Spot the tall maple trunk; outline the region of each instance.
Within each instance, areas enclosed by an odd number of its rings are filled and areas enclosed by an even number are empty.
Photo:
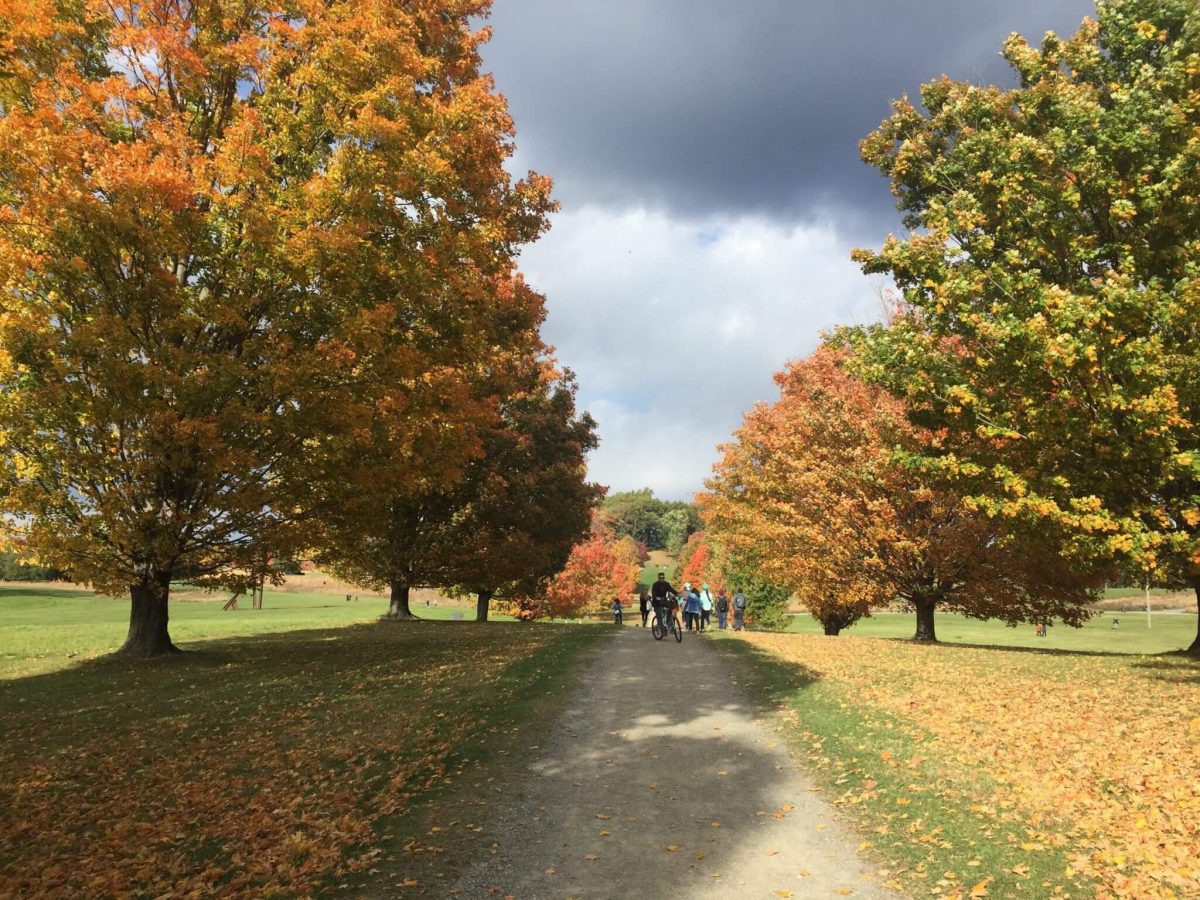
[[[831,620],[823,623],[824,633],[827,636],[839,636],[842,625],[839,622]]]
[[[493,595],[493,591],[479,591],[477,595],[476,622],[487,622],[488,620],[490,601]]]
[[[916,630],[913,640],[927,642],[937,642],[934,617],[937,600],[921,597],[914,597],[912,601],[916,609]]]
[[[152,571],[143,582],[130,586],[131,604],[130,623],[126,641],[117,652],[122,655],[144,658],[181,652],[170,639],[168,628],[168,602],[171,573]]]
[[[389,607],[386,618],[412,619],[416,618],[410,608],[410,586],[407,582],[394,581],[390,582],[390,602]]]
[[[1200,574],[1189,577],[1189,580],[1197,596],[1197,635],[1186,652],[1190,655],[1200,657]]]

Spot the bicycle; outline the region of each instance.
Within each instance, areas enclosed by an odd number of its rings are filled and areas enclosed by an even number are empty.
[[[682,642],[682,633],[677,620],[673,613],[668,612],[667,617],[667,623],[665,627],[660,618],[660,609],[655,609],[653,621],[651,627],[652,634],[656,640],[660,641],[665,637],[668,632],[673,634],[677,643]]]

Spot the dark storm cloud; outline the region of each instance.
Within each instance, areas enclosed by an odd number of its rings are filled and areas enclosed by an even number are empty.
[[[1093,6],[1085,0],[585,0],[496,0],[491,23],[496,33],[485,59],[509,99],[518,127],[519,163],[553,175],[565,204],[646,205],[682,216],[759,213],[791,219],[805,217],[818,208],[835,209],[843,228],[892,213],[886,182],[858,160],[857,143],[887,114],[890,100],[941,74],[985,82],[1007,80],[1007,67],[997,54],[1006,35],[1016,30],[1037,41],[1048,28],[1070,34]]]

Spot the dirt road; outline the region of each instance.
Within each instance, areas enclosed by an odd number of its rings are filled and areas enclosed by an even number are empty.
[[[530,755],[524,798],[505,813],[495,854],[477,862],[458,883],[458,896],[534,898],[644,898],[899,897],[874,883],[871,865],[857,856],[858,839],[837,822],[772,730],[759,720],[709,639],[685,635],[683,644],[652,641],[648,629],[624,628],[594,663],[548,745]]]

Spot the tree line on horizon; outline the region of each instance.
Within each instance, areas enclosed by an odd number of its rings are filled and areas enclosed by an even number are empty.
[[[1200,596],[1200,10],[1192,0],[1099,0],[1095,14],[1069,39],[1048,34],[1039,48],[1013,34],[1002,54],[1018,76],[1016,87],[981,86],[944,77],[921,88],[921,109],[905,97],[861,147],[863,159],[890,179],[906,233],[854,254],[866,273],[888,276],[901,294],[881,324],[835,330],[812,355],[777,374],[780,398],[752,409],[715,472],[704,506],[710,533],[798,591],[831,634],[898,596],[918,610],[917,638],[934,639],[933,612],[939,608],[1008,621],[1082,621],[1093,590],[1115,571],[1139,583],[1191,586]],[[1200,623],[1189,653],[1200,656]]]
[[[575,382],[540,339],[545,303],[517,272],[517,253],[546,229],[553,204],[549,178],[507,174],[515,132],[505,102],[479,64],[489,0],[190,3],[6,3],[0,12],[0,505],[11,551],[106,593],[131,597],[130,628],[121,652],[141,657],[172,651],[167,609],[172,581],[241,590],[274,571],[270,560],[311,556],[351,582],[390,589],[390,616],[407,617],[409,589],[422,584],[477,597],[480,619],[492,598],[537,597],[584,536],[602,489],[585,481],[585,453],[596,444],[594,421],[575,409]]]

